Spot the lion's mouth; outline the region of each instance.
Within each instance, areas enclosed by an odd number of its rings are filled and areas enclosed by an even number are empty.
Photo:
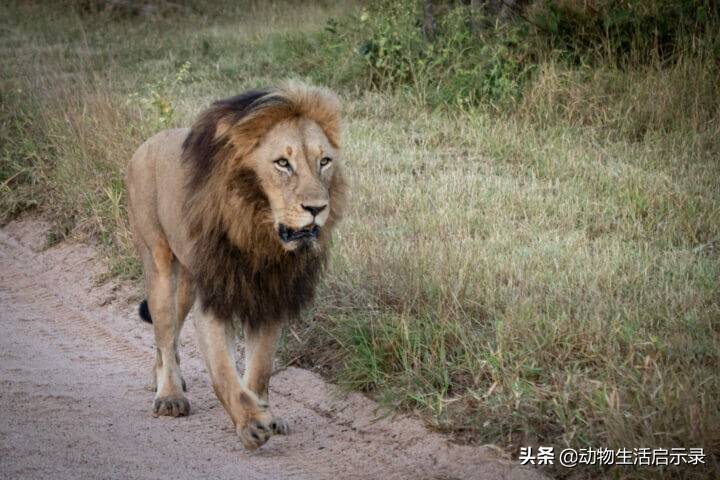
[[[280,223],[278,231],[280,239],[285,243],[307,238],[316,239],[318,238],[320,231],[320,227],[314,224],[304,228],[296,230]]]

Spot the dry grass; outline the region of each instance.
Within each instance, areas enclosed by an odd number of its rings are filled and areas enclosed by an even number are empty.
[[[347,161],[352,191],[348,215],[334,243],[332,265],[315,310],[286,337],[284,355],[304,365],[323,366],[345,385],[369,392],[387,404],[421,413],[428,422],[465,440],[497,443],[510,450],[529,444],[622,447],[704,447],[708,453],[720,453],[720,377],[720,297],[718,293],[720,225],[720,124],[718,120],[718,67],[708,59],[685,59],[672,68],[620,72],[613,68],[578,70],[547,62],[515,112],[504,115],[467,111],[432,111],[403,96],[374,93],[347,93]],[[122,174],[127,159],[143,139],[166,126],[185,125],[211,100],[294,74],[287,66],[274,63],[274,52],[287,41],[284,31],[320,29],[328,13],[319,7],[304,8],[300,19],[282,4],[253,3],[251,8],[226,11],[222,17],[181,10],[168,19],[86,17],[19,4],[2,13],[2,111],[0,183],[3,219],[38,204],[58,218],[57,234],[80,232],[103,242],[118,274],[140,275],[129,249]],[[708,468],[665,471],[618,469],[600,474],[623,477],[707,478],[719,472],[716,462]]]

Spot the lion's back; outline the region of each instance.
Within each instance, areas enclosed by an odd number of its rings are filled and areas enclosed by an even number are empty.
[[[155,170],[168,164],[178,164],[182,153],[182,145],[190,130],[189,128],[175,128],[161,131],[148,139],[137,149],[130,161],[128,168],[128,174],[146,174],[151,170]]]
[[[131,159],[127,168],[126,181],[128,192],[128,206],[133,231],[143,239],[145,244],[152,245],[161,238],[169,242],[176,254],[181,254],[184,249],[184,234],[179,229],[182,218],[180,208],[183,202],[184,184],[183,168],[181,163],[182,155],[182,145],[191,129],[179,128],[161,131],[144,142],[137,150]]]

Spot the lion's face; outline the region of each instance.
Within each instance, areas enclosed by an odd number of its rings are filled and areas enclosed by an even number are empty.
[[[271,128],[247,159],[247,163],[251,165],[269,201],[273,224],[278,240],[286,250],[291,251],[302,245],[315,245],[330,213],[330,190],[334,172],[337,168],[339,151],[331,145],[330,141],[317,123],[305,118],[282,121]]]

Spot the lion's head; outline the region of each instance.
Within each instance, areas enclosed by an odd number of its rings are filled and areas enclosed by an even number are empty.
[[[341,216],[346,188],[341,169],[340,140],[341,128],[340,101],[330,90],[295,83],[288,83],[278,88],[250,92],[215,103],[199,117],[183,145],[183,162],[189,173],[185,209],[189,235],[194,244],[193,269],[203,302],[219,314],[261,317],[286,316],[294,314],[311,299],[333,226]]]
[[[288,252],[304,245],[313,245],[322,238],[328,238],[321,232],[331,228],[340,216],[344,186],[340,164],[340,104],[336,96],[327,90],[296,83],[289,83],[281,88],[250,92],[217,102],[201,116],[184,144],[185,157],[194,170],[189,187],[190,207],[200,206],[202,210],[197,227],[208,227],[208,214],[222,222],[240,248],[264,248],[268,254],[277,246]],[[268,238],[259,246],[258,233],[268,234],[276,239],[274,243]],[[202,200],[221,201],[214,205],[198,205]]]

